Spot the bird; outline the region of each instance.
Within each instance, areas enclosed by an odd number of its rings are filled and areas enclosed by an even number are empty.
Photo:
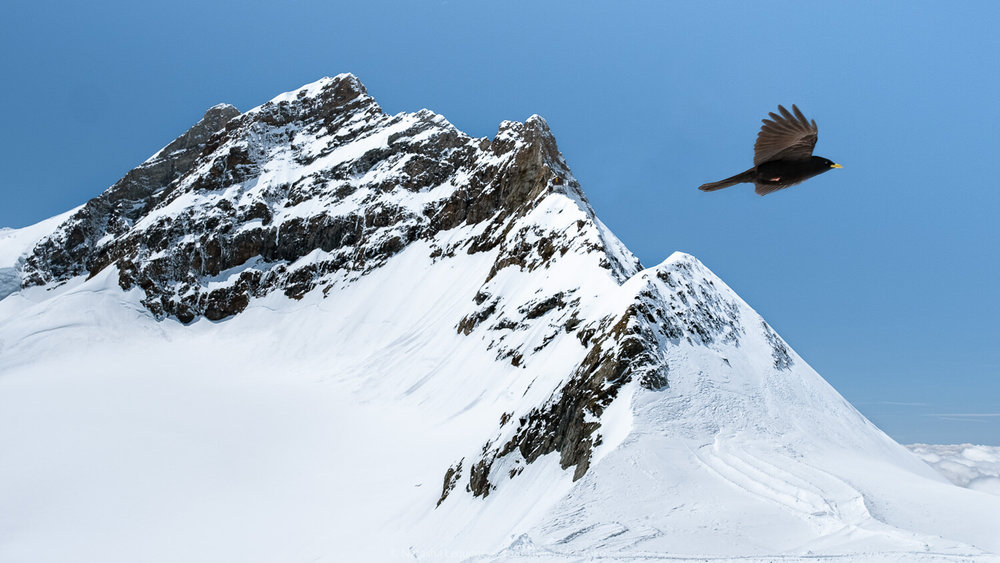
[[[809,121],[794,103],[791,112],[781,105],[777,106],[780,114],[769,112],[770,119],[764,119],[754,147],[753,168],[726,179],[701,185],[699,189],[706,192],[719,190],[741,183],[753,183],[757,194],[763,196],[799,183],[830,170],[843,167],[826,158],[812,155],[818,136],[818,130],[815,120]]]

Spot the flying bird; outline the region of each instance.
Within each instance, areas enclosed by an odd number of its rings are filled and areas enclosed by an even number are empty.
[[[703,191],[714,191],[742,183],[754,183],[756,193],[762,196],[796,184],[834,168],[842,168],[842,166],[822,157],[811,155],[819,136],[815,120],[809,121],[793,103],[791,112],[782,106],[778,106],[779,114],[769,113],[770,119],[764,119],[754,147],[754,167],[744,172],[723,180],[702,185],[698,188]]]

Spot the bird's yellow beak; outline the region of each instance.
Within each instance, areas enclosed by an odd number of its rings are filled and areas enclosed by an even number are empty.
[[[831,168],[843,168],[843,166],[835,163],[830,165]]]

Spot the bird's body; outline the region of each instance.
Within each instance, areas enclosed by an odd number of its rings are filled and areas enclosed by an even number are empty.
[[[770,119],[765,119],[755,145],[754,167],[744,172],[720,181],[704,184],[698,188],[704,191],[714,191],[742,183],[753,183],[757,194],[764,195],[796,184],[834,168],[842,168],[828,159],[811,155],[818,138],[818,131],[815,121],[808,121],[794,104],[793,113],[779,105],[781,115],[770,113]]]

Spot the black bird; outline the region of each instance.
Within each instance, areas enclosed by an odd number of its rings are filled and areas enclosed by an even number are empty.
[[[764,119],[754,147],[754,168],[720,181],[701,185],[699,189],[703,191],[714,191],[741,183],[754,183],[756,194],[764,195],[796,184],[834,168],[843,167],[825,158],[811,155],[819,136],[816,122],[807,120],[800,110],[793,104],[792,109],[794,114],[782,106],[777,106],[781,114],[769,113],[770,119]]]

